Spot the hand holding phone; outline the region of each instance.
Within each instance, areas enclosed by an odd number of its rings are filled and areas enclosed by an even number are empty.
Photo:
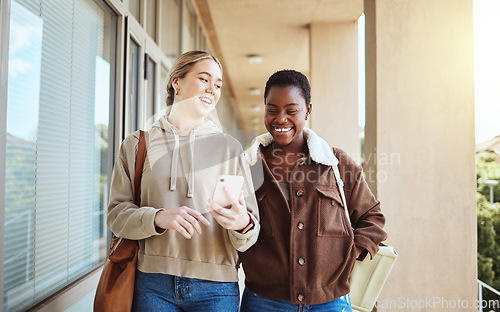
[[[208,200],[207,208],[209,212],[218,223],[223,227],[229,230],[240,230],[245,228],[251,221],[250,215],[248,213],[242,191],[244,180],[243,176],[224,175],[220,177],[219,175],[213,199]]]
[[[231,175],[219,175],[217,181],[214,193],[213,200],[218,204],[223,207],[227,207],[231,206],[231,200],[230,198],[224,189],[227,188],[230,194],[232,194],[234,198],[238,198],[242,190],[244,180],[243,176]]]

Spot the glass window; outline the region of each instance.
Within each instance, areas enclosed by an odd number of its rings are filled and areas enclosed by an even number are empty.
[[[128,92],[128,107],[126,110],[126,121],[127,119],[126,135],[138,129],[138,119],[139,97],[138,93],[139,91],[139,77],[140,45],[132,38],[130,38],[129,55],[129,73],[128,71],[129,79],[128,78],[129,84],[127,94]]]
[[[124,2],[125,4],[132,16],[134,16],[136,20],[137,20],[140,24],[141,20],[140,0],[124,0]]]
[[[203,40],[204,36],[202,28],[200,24],[198,22],[197,43],[197,49],[200,50],[204,50],[203,45]]]
[[[203,34],[202,39],[201,48],[203,51],[207,51],[206,38]]]
[[[150,37],[155,41],[157,40],[156,28],[157,22],[156,14],[157,10],[157,0],[148,0],[147,3],[147,20],[146,18],[147,31]]]
[[[157,95],[158,99],[158,111],[155,113],[161,113],[162,110],[166,108],[166,104],[167,92],[166,88],[169,70],[168,69],[164,64],[161,64],[160,77],[160,91]]]
[[[189,36],[188,43],[189,41],[188,49],[193,51],[196,47],[197,31],[197,20],[196,16],[193,11],[193,10],[189,4],[188,7],[188,24],[189,28],[188,38]]]
[[[180,45],[180,0],[164,0],[161,4],[161,30],[160,34],[161,38],[161,49],[169,58],[174,59],[179,55]]]
[[[146,115],[147,120],[151,122],[155,113],[157,109],[156,92],[156,67],[157,63],[151,58],[147,57],[147,73],[146,77],[147,89],[147,117]]]
[[[22,310],[43,299],[100,264],[106,253],[107,246],[104,218],[107,196],[106,192],[110,170],[108,148],[110,136],[108,131],[110,103],[114,100],[114,80],[115,18],[103,5],[91,0],[55,1],[13,0],[11,8],[7,112],[5,223],[3,227],[5,238],[3,283],[4,311]]]

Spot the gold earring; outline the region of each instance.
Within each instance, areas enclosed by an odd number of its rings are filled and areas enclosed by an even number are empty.
[[[179,89],[176,89],[176,90],[175,94],[178,95],[179,95]]]

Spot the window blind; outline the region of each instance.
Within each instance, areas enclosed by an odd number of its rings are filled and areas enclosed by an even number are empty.
[[[106,187],[110,167],[107,160],[108,130],[111,78],[114,66],[109,51],[103,51],[115,45],[109,42],[116,40],[112,31],[114,21],[109,11],[93,0],[12,0],[9,64],[9,83],[7,109],[7,138],[4,271],[4,311],[16,311],[25,308],[50,295],[99,264],[103,257],[106,246],[103,216],[106,203]]]

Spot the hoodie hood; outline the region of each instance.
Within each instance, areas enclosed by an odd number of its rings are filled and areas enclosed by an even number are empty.
[[[168,133],[174,133],[174,131],[181,137],[189,137],[191,132],[194,131],[196,134],[196,136],[202,136],[211,135],[215,134],[222,133],[222,130],[212,121],[206,120],[201,124],[192,129],[184,130],[179,130],[167,120],[167,115],[165,115],[160,118],[152,125],[152,129],[156,128],[164,130]]]
[[[167,115],[164,115],[152,125],[152,131],[158,130],[164,137],[167,144],[173,143],[174,147],[172,151],[170,190],[172,191],[176,190],[177,184],[177,172],[179,164],[179,149],[182,144],[189,144],[189,150],[190,160],[189,158],[190,168],[188,178],[188,191],[186,195],[188,197],[193,197],[194,191],[194,167],[195,143],[197,139],[200,139],[208,136],[222,133],[222,131],[213,121],[206,120],[201,124],[192,129],[184,130],[179,130],[167,120]]]

